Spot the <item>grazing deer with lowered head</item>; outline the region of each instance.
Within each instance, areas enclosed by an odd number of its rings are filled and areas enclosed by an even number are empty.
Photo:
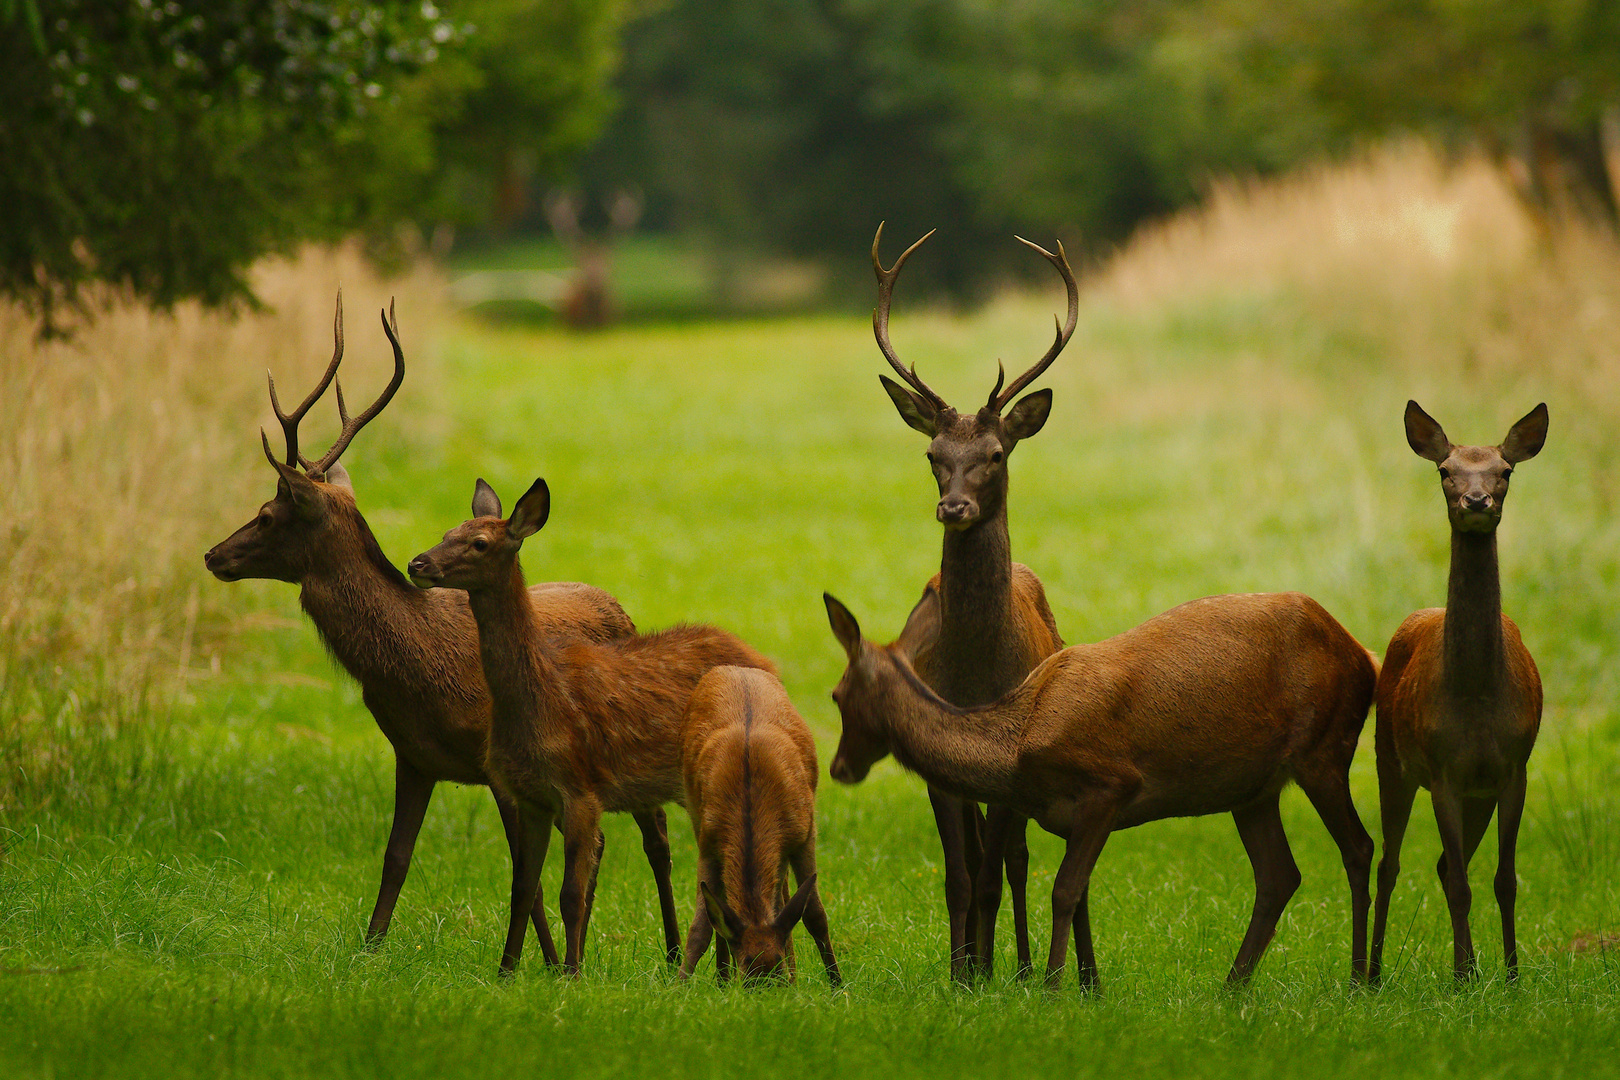
[[[1405,417],[1407,440],[1416,454],[1436,463],[1451,525],[1451,558],[1446,608],[1423,609],[1406,618],[1391,639],[1377,687],[1376,749],[1383,832],[1383,854],[1379,865],[1370,972],[1372,979],[1380,977],[1389,902],[1399,871],[1399,854],[1417,788],[1429,788],[1443,852],[1437,867],[1453,924],[1455,977],[1462,980],[1475,974],[1475,955],[1468,922],[1471,896],[1466,870],[1495,810],[1498,815],[1499,862],[1494,886],[1501,917],[1507,979],[1518,978],[1514,917],[1516,840],[1526,792],[1526,765],[1539,730],[1543,697],[1539,672],[1513,621],[1502,611],[1496,533],[1514,466],[1535,456],[1544,446],[1549,417],[1544,403],[1514,424],[1500,446],[1456,446],[1414,400],[1407,402]]]
[[[698,683],[687,707],[682,734],[685,805],[696,835],[699,863],[699,893],[680,976],[687,979],[715,935],[718,977],[728,981],[734,961],[746,980],[795,975],[791,933],[801,918],[819,948],[830,981],[836,988],[841,980],[816,882],[814,801],[817,778],[816,754],[810,731],[776,676],[758,669],[726,666],[712,668]],[[799,885],[789,899],[786,877],[790,866]]]
[[[1056,255],[1019,238],[1053,264],[1066,283],[1068,319],[1044,356],[1003,391],[1004,369],[982,409],[961,415],[900,362],[889,340],[888,325],[893,286],[906,260],[932,232],[915,242],[886,270],[879,259],[880,225],[871,252],[880,290],[872,324],[879,349],[910,389],[879,376],[905,423],[931,438],[927,457],[940,491],[935,515],[944,527],[941,569],[927,587],[938,592],[942,621],[938,641],[915,657],[916,671],[941,698],[963,708],[991,703],[1016,687],[1041,661],[1064,646],[1040,581],[1030,569],[1011,560],[1007,513],[1008,460],[1017,443],[1040,432],[1050,414],[1051,390],[1027,394],[1002,415],[1015,396],[1049,367],[1074,333],[1078,315],[1078,289],[1060,242]],[[946,899],[950,922],[953,976],[965,978],[974,959],[983,975],[991,974],[995,921],[1000,902],[1003,857],[1012,898],[1020,975],[1031,967],[1025,900],[1028,859],[1024,819],[992,806],[981,858],[979,809],[930,785],[929,793],[944,851]]]
[[[472,519],[447,533],[440,544],[410,561],[408,571],[416,584],[464,590],[478,627],[479,653],[494,704],[486,766],[495,780],[518,800],[520,836],[514,866],[513,907],[500,969],[512,972],[522,952],[525,913],[535,901],[553,819],[560,816],[565,865],[559,905],[565,929],[564,967],[579,974],[589,907],[587,885],[597,868],[599,822],[604,811],[647,815],[682,797],[681,722],[694,688],[708,670],[725,664],[775,671],[773,663],[734,636],[711,626],[679,625],[665,631],[598,642],[552,638],[528,602],[518,555],[523,541],[544,526],[551,506],[546,482],[537,479],[505,519],[496,493],[480,478],[475,489]]]
[[[341,293],[334,318],[334,355],[319,384],[290,415],[281,412],[272,377],[269,397],[286,439],[286,462],[276,461],[264,439],[266,456],[279,475],[276,496],[262,506],[254,519],[205,554],[205,566],[223,582],[265,577],[300,585],[300,602],[330,652],[362,687],[363,700],[395,751],[395,804],[378,897],[365,936],[373,944],[385,937],[435,785],[442,781],[488,786],[484,765],[491,705],[478,657],[476,625],[462,593],[415,588],[385,556],[356,504],[350,479],[338,459],[355,435],[388,404],[404,378],[404,359],[395,328],[385,317],[383,326],[394,348],[395,369],[392,381],[372,406],[351,420],[338,393],[342,430],[336,443],[316,462],[300,455],[297,425],[335,378],[344,351]],[[616,601],[604,591],[573,582],[535,585],[528,596],[537,620],[558,635],[605,640],[634,633],[633,624]],[[661,813],[638,819],[663,906],[665,941],[672,962],[678,962],[678,931],[671,885],[667,827]],[[516,844],[516,805],[497,789],[493,791],[509,846]],[[545,955],[555,964],[556,953],[538,896],[531,915]]]
[[[1053,889],[1053,922],[1046,980],[1058,986],[1072,928],[1082,987],[1095,986],[1097,971],[1083,897],[1108,833],[1163,818],[1231,812],[1254,870],[1256,897],[1249,927],[1227,977],[1231,984],[1248,980],[1301,880],[1279,817],[1279,792],[1291,780],[1306,792],[1340,849],[1353,894],[1353,971],[1364,972],[1368,874],[1373,846],[1352,805],[1347,774],[1378,674],[1373,657],[1316,602],[1299,593],[1216,596],[1180,605],[1112,639],[1068,647],[1044,661],[1014,691],[989,705],[964,710],[950,704],[924,684],[910,661],[938,633],[940,606],[934,594],[925,594],[898,641],[885,648],[864,641],[854,617],[830,595],[825,598],[831,625],[849,660],[834,694],[844,727],[830,773],[845,784],[862,781],[873,763],[892,752],[903,766],[955,797],[1007,807],[1067,841]]]

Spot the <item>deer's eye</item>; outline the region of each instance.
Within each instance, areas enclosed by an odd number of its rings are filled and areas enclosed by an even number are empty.
[[[992,453],[990,460],[991,460],[992,464],[998,464],[1002,462],[1004,455],[1000,450]]]
[[[1449,479],[1451,474],[1448,470],[1443,467],[1438,470],[1440,479],[1443,481]]]
[[[484,552],[488,546],[488,542],[484,537],[478,537],[471,543],[475,551]]]
[[[264,529],[270,528],[273,522],[272,517],[268,511],[262,511],[258,517],[257,522],[258,527]]]
[[[1513,473],[1513,468],[1507,468],[1501,473],[1501,477],[1505,482]]]

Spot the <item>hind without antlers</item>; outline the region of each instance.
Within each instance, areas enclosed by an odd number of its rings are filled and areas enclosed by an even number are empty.
[[[1211,597],[1186,603],[1104,642],[1072,646],[1048,658],[1011,692],[985,707],[959,709],[929,690],[910,662],[938,631],[938,601],[926,593],[897,642],[884,648],[865,641],[853,616],[834,598],[825,596],[829,622],[849,661],[834,695],[844,725],[830,774],[842,783],[859,783],[886,754],[954,798],[983,801],[1037,822],[1067,843],[1053,886],[1053,924],[1046,976],[1049,986],[1060,983],[1072,930],[1083,988],[1097,984],[1097,969],[1085,899],[1094,866],[1110,832],[1165,818],[1230,812],[1253,867],[1256,893],[1249,926],[1227,977],[1232,984],[1249,979],[1300,879],[1279,814],[1279,793],[1292,780],[1305,791],[1340,849],[1353,897],[1352,972],[1363,974],[1371,842],[1350,799],[1348,770],[1373,692],[1377,668],[1369,653],[1316,602],[1299,593]]]
[[[1494,812],[1498,820],[1498,871],[1495,879],[1508,981],[1518,976],[1515,924],[1517,835],[1526,793],[1526,766],[1540,727],[1543,698],[1540,674],[1513,621],[1502,611],[1496,533],[1514,466],[1539,454],[1547,435],[1548,413],[1544,403],[1515,423],[1500,446],[1452,445],[1439,424],[1411,400],[1404,415],[1407,439],[1415,454],[1436,463],[1451,526],[1451,556],[1446,607],[1421,610],[1405,619],[1389,643],[1377,688],[1376,749],[1383,832],[1383,853],[1378,870],[1370,974],[1376,981],[1381,972],[1389,904],[1399,871],[1399,855],[1417,789],[1429,788],[1443,852],[1436,869],[1445,894],[1454,933],[1454,977],[1467,980],[1476,974],[1476,959],[1468,919],[1472,899],[1466,871]]]

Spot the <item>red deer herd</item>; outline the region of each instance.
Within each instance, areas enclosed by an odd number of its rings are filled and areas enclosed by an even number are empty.
[[[926,436],[943,532],[942,562],[892,645],[872,644],[844,604],[825,594],[826,613],[848,664],[833,694],[843,724],[830,775],[855,785],[886,755],[925,780],[943,851],[951,976],[966,983],[991,976],[1003,873],[1011,893],[1019,977],[1033,972],[1025,898],[1030,818],[1066,845],[1054,879],[1046,984],[1060,985],[1072,936],[1081,987],[1100,985],[1087,905],[1093,870],[1111,832],[1164,818],[1230,813],[1254,872],[1255,904],[1227,981],[1249,980],[1301,880],[1278,809],[1290,781],[1304,792],[1340,851],[1351,893],[1351,977],[1378,984],[1401,846],[1418,787],[1429,788],[1443,852],[1437,870],[1452,921],[1456,978],[1475,976],[1467,867],[1494,813],[1498,818],[1497,897],[1508,980],[1517,978],[1515,846],[1543,699],[1538,669],[1502,606],[1495,534],[1514,467],[1542,450],[1549,418],[1542,404],[1514,425],[1499,446],[1457,446],[1414,401],[1406,405],[1407,442],[1437,466],[1452,531],[1447,606],[1413,613],[1391,638],[1382,664],[1312,598],[1293,592],[1193,599],[1108,640],[1064,647],[1039,577],[1011,558],[1008,524],[1009,457],[1049,419],[1051,390],[1017,396],[1058,358],[1078,324],[1079,291],[1066,257],[1022,240],[1062,275],[1069,309],[1048,352],[1007,387],[1003,370],[983,407],[959,414],[896,356],[888,328],[894,282],[924,236],[884,269],[880,227],[871,252],[879,287],[872,328],[880,351],[904,384],[879,376],[903,421]],[[380,550],[338,457],[402,385],[405,360],[391,309],[381,319],[394,356],[394,377],[372,405],[351,418],[337,376],[344,348],[341,294],[334,319],[334,354],[319,383],[289,415],[269,382],[271,405],[285,435],[285,461],[262,439],[278,485],[254,519],[205,554],[206,568],[222,581],[267,577],[300,585],[300,602],[335,659],[361,684],[363,700],[395,752],[395,807],[367,944],[385,937],[435,785],[442,780],[491,788],[513,861],[510,918],[499,971],[513,972],[532,924],[546,964],[581,973],[603,846],[602,814],[621,811],[635,818],[658,889],[666,961],[686,980],[713,942],[719,979],[793,979],[792,930],[803,922],[833,986],[842,985],[816,865],[816,747],[769,659],[724,629],[694,624],[641,634],[612,595],[580,582],[526,583],[518,551],[549,517],[549,487],[538,479],[505,515],[494,489],[477,479],[469,519],[408,563],[408,579]],[[1372,704],[1384,851],[1370,896],[1374,844],[1352,801],[1348,770]],[[675,802],[690,816],[697,851],[695,911],[682,949],[664,805]],[[316,461],[299,452],[298,423],[332,385],[342,426],[337,441]],[[553,827],[562,833],[561,957],[550,933],[539,882]]]

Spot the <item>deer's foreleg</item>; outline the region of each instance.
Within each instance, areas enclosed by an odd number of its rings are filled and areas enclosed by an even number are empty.
[[[537,877],[531,918],[546,966],[555,967],[559,961],[544,908],[543,893],[543,884]],[[516,866],[521,839],[518,808],[515,803],[492,787],[492,791],[501,819],[514,867]]]
[[[1027,888],[1029,857],[1027,842],[1027,818],[1016,815],[1006,843],[1005,868],[1013,912],[1018,966],[1016,974],[1019,979],[1028,978],[1033,968],[1028,929]],[[1089,922],[1084,928],[1089,945]],[[1083,895],[1079,906],[1084,907],[1086,899]],[[1077,915],[1076,931],[1078,935],[1080,925]],[[1086,975],[1082,969],[1082,982]]]
[[[963,802],[930,786],[928,792],[942,846],[945,893],[950,932],[950,966],[952,978],[966,982],[970,958],[967,951],[967,936],[973,884],[968,870],[963,823]]]
[[[384,856],[379,894],[366,933],[366,945],[373,946],[379,944],[387,933],[396,901],[408,873],[414,849],[435,784],[396,754],[394,816]]]
[[[532,805],[519,805],[517,819],[518,843],[514,851],[509,929],[500,965],[501,975],[512,975],[520,957],[525,936],[539,893],[540,876],[549,842],[553,814],[548,808]]]
[[[1053,923],[1045,985],[1054,989],[1059,986],[1066,957],[1068,941],[1081,899],[1086,896],[1091,872],[1111,830],[1119,809],[1130,797],[1126,794],[1113,790],[1093,789],[1078,794],[1072,814],[1064,857],[1055,877],[1052,895]]]
[[[1516,864],[1516,842],[1525,799],[1527,779],[1523,765],[1516,769],[1499,796],[1498,819],[1499,862],[1495,882],[1495,892],[1501,917],[1505,965],[1510,983],[1518,979],[1518,962],[1515,927],[1515,909],[1517,889]]]
[[[811,891],[802,921],[817,946],[830,983],[835,988],[841,986],[842,980],[831,942],[827,915],[820,895],[818,881]],[[814,849],[814,831],[805,847],[789,855],[796,882],[801,885],[817,873]]]
[[[699,872],[699,885],[696,891],[696,899],[694,916],[687,935],[683,962],[679,970],[679,976],[682,980],[689,978],[696,965],[708,948],[711,941],[715,936],[707,904],[702,889],[702,884],[707,883],[711,890],[718,890],[721,882],[721,868],[717,859],[700,859]],[[717,948],[717,968],[719,954]]]
[[[1021,829],[1024,819],[1014,812],[1005,808],[993,806],[989,808],[982,860],[978,864],[975,885],[975,904],[978,922],[974,961],[978,976],[989,979],[993,973],[995,930],[1002,893],[1002,871],[1014,829]]]
[[[1469,923],[1471,891],[1467,875],[1468,859],[1464,803],[1444,782],[1437,780],[1431,788],[1432,801],[1443,852],[1439,866],[1452,924],[1454,943],[1454,975],[1459,981],[1472,978],[1477,967]]]

